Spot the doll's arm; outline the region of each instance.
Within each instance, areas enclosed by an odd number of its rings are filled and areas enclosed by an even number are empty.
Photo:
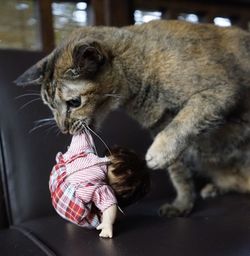
[[[105,210],[104,210],[102,218],[102,222],[101,223],[97,228],[97,230],[102,230],[99,235],[101,237],[108,238],[112,238],[113,236],[113,225],[115,221],[117,213],[117,205],[115,204],[113,204]]]

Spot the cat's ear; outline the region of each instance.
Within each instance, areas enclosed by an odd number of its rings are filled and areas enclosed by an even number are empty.
[[[101,45],[102,44],[96,41],[94,41],[89,43],[83,42],[78,43],[74,48],[72,58],[73,56],[73,63],[75,72],[79,72],[79,76],[84,76],[82,77],[90,78],[94,76],[97,72],[105,63],[108,57],[107,53]]]
[[[47,56],[39,61],[34,65],[27,70],[13,82],[19,86],[39,85],[41,85],[44,81],[47,76],[48,78],[48,73],[53,71],[52,68],[51,64],[54,54],[53,52]]]

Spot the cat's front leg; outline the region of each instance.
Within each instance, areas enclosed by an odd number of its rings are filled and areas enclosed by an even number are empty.
[[[146,160],[149,167],[153,169],[166,168],[170,166],[170,168],[168,168],[171,180],[177,192],[177,196],[172,204],[166,204],[161,207],[160,212],[161,215],[172,216],[182,215],[189,212],[193,206],[194,199],[190,180],[185,172],[185,168],[178,167],[174,166],[178,163],[178,158],[180,155],[202,131],[213,129],[216,125],[222,121],[224,116],[234,103],[235,99],[233,92],[225,87],[221,88],[211,89],[196,94],[189,99],[184,107],[179,112],[168,126],[157,135],[153,143],[146,154]]]
[[[178,136],[178,135],[175,129],[167,129],[169,130],[164,130],[157,135],[154,140],[147,152],[146,157],[147,164],[150,169],[162,169],[166,168],[172,164],[174,163],[174,162],[181,152],[185,147],[184,141],[179,141]]]
[[[170,166],[168,169],[169,174],[174,187],[176,191],[177,195],[175,199],[171,204],[167,203],[162,205],[159,210],[159,212],[160,216],[164,216],[171,217],[181,216],[189,214],[192,209],[194,205],[195,197],[195,193],[192,176],[190,171],[181,161],[177,161],[177,162]]]
[[[217,125],[223,122],[223,117],[230,109],[235,102],[235,95],[234,90],[225,86],[224,87],[205,90],[199,93],[195,94],[190,98],[168,126],[159,133],[158,133],[148,151],[146,155],[146,160],[149,168],[156,169],[166,168],[175,162],[180,155],[199,135],[203,131],[212,129]]]

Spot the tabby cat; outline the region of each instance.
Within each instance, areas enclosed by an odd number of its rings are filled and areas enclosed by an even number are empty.
[[[59,127],[63,133],[74,134],[80,132],[84,124],[99,127],[106,116],[112,111],[121,107],[144,127],[150,130],[154,140],[146,155],[147,165],[153,169],[167,169],[177,194],[176,198],[172,204],[164,204],[160,209],[160,215],[175,216],[189,213],[193,206],[195,199],[192,172],[197,171],[210,178],[211,182],[200,192],[204,198],[229,191],[250,192],[250,47],[250,33],[237,28],[221,28],[207,24],[193,24],[180,21],[154,21],[146,24],[130,26],[122,28],[108,27],[85,27],[77,30],[59,47],[20,76],[16,83],[24,86],[32,84],[40,85],[43,102],[49,106]]]

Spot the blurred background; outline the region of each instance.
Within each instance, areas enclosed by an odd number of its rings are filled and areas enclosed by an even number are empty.
[[[84,1],[70,0],[64,1],[42,0],[0,0],[0,48],[5,48],[23,49],[27,50],[49,52],[57,45],[75,28],[90,25],[123,26],[133,24],[139,24],[156,19],[178,19],[196,23],[201,22],[213,23],[219,26],[229,26],[236,25],[248,30],[250,29],[250,0],[156,0],[94,0]]]

